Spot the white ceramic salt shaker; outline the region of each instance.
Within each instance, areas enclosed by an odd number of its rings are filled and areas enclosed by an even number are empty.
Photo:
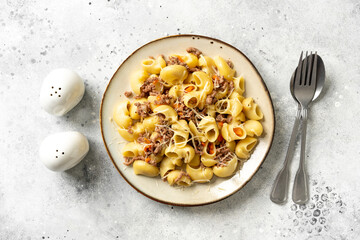
[[[80,76],[75,72],[69,69],[61,68],[52,71],[46,76],[42,84],[40,95],[40,103],[43,109],[47,112],[54,115],[58,116],[62,116],[68,112],[78,104],[81,100],[84,94],[85,88],[84,83]]]
[[[87,138],[82,134],[73,130],[68,132],[62,132],[53,134],[49,136],[44,139],[40,146],[40,159],[48,169],[55,171],[64,171],[70,169],[76,165],[85,157],[89,150],[89,144]]]

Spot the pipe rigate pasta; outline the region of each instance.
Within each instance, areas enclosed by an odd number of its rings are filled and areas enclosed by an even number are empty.
[[[160,168],[160,174],[161,178],[164,178],[170,171],[175,170],[176,166],[180,167],[182,164],[182,160],[179,158],[172,158],[166,157],[161,161]]]
[[[228,163],[226,166],[214,166],[213,168],[213,172],[216,176],[221,177],[227,177],[231,176],[234,172],[238,164],[238,161],[235,155]]]
[[[133,164],[133,170],[136,175],[144,175],[150,177],[155,177],[159,175],[159,168],[148,163],[144,161],[139,160],[135,160]]]
[[[255,104],[253,100],[250,96],[249,98],[245,98],[242,103],[243,104],[244,112],[247,118],[253,120],[260,120],[263,118],[263,114],[259,107],[256,103]]]
[[[246,96],[245,87],[245,79],[242,75],[235,76],[236,71],[232,63],[219,56],[212,57],[204,55],[197,49],[189,48],[188,53],[182,54],[175,54],[167,61],[164,55],[160,55],[156,58],[149,57],[141,62],[141,69],[130,76],[131,89],[135,94],[135,101],[124,100],[118,103],[114,109],[111,120],[119,135],[129,142],[123,146],[121,152],[124,158],[124,165],[132,165],[135,174],[151,177],[159,176],[170,185],[189,186],[193,183],[200,183],[209,182],[214,176],[221,177],[231,177],[238,168],[238,161],[249,158],[264,130],[261,121],[263,114],[259,107],[250,96]]]
[[[121,128],[125,128],[125,129],[131,126],[132,124],[132,119],[131,119],[129,110],[130,106],[130,102],[127,100],[120,102],[115,108],[113,114],[113,118],[116,124]]]
[[[130,85],[133,92],[138,95],[140,94],[140,88],[149,76],[149,75],[150,74],[143,70],[139,70],[132,75],[130,79]]]
[[[262,125],[259,121],[253,120],[248,120],[244,122],[244,127],[247,134],[247,136],[253,137],[254,136],[261,136],[263,129]]]
[[[210,116],[207,116],[203,118],[198,125],[198,127],[204,134],[207,140],[211,142],[215,142],[217,139],[219,135],[219,130],[216,122],[214,118]]]
[[[210,181],[213,176],[213,172],[212,168],[205,167],[205,168],[200,167],[198,168],[193,168],[187,164],[186,167],[186,171],[189,175],[191,179],[191,180],[195,181],[199,183],[205,183]]]
[[[174,170],[167,174],[167,180],[170,185],[176,185],[174,184],[181,186],[190,186],[191,184],[191,180],[189,176],[186,172],[178,170]]]
[[[234,74],[235,74],[235,70],[231,68],[223,58],[219,56],[215,56],[214,59],[215,64],[219,72],[225,79],[230,81],[233,80]]]
[[[177,113],[173,108],[168,105],[162,105],[157,107],[152,111],[156,114],[160,114],[164,116],[165,118],[165,120],[170,121],[168,122],[173,123],[177,122],[178,118],[178,114]]]
[[[207,56],[200,56],[199,61],[199,65],[202,69],[202,71],[203,71],[208,74],[208,75],[212,77],[215,73],[216,75],[216,66],[214,61],[211,57]]]
[[[166,65],[166,63],[162,56],[159,56],[155,59],[150,58],[143,60],[141,64],[142,64],[143,70],[151,74],[159,74],[162,68],[163,69]]]
[[[166,83],[168,87],[179,84],[182,84],[185,79],[186,79],[188,75],[188,71],[187,70],[184,66],[178,65],[172,65],[165,67],[161,70],[160,74],[160,78]]]
[[[244,93],[245,89],[245,81],[243,76],[238,76],[240,77],[234,78],[233,83],[234,81],[234,92],[236,92],[240,95],[242,95]]]
[[[240,158],[242,159],[246,159],[250,157],[250,153],[255,146],[257,142],[257,139],[252,137],[248,137],[244,139],[239,141],[236,146],[235,151],[236,155]]]

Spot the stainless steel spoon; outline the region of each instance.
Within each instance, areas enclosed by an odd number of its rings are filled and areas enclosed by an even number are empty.
[[[283,204],[287,199],[288,193],[290,160],[292,159],[294,151],[295,146],[295,142],[298,130],[301,117],[301,106],[297,101],[294,95],[294,79],[297,67],[291,77],[290,86],[290,90],[291,94],[294,99],[298,104],[297,114],[295,120],[285,159],[282,169],[279,172],[276,178],[271,192],[270,199],[275,203],[279,204]],[[325,80],[325,69],[323,61],[320,56],[318,56],[317,65],[317,83],[315,93],[312,101],[316,100],[319,96],[324,86]],[[310,56],[306,57],[310,59]],[[303,62],[306,60],[304,58]]]

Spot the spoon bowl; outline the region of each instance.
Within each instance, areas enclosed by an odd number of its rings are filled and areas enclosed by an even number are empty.
[[[324,63],[321,57],[318,54],[317,59],[317,71],[316,75],[317,79],[316,88],[313,99],[311,100],[313,101],[317,99],[322,91],[325,84],[325,68]],[[290,83],[290,91],[293,98],[297,101],[294,95],[294,78],[297,70],[297,66],[292,75]],[[310,56],[313,55],[314,58],[314,54],[310,54],[307,58],[308,58],[307,61],[309,61]],[[303,63],[305,60],[304,58]]]

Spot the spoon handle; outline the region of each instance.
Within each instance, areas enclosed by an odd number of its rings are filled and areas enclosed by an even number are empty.
[[[303,124],[301,135],[301,146],[300,161],[299,168],[296,174],[295,180],[294,181],[293,192],[292,197],[294,202],[298,204],[304,204],[309,200],[308,183],[308,177],[305,168],[305,151],[306,141],[307,119],[307,109],[303,108],[302,112],[302,116]]]
[[[284,203],[287,199],[288,192],[289,178],[289,163],[293,156],[295,146],[296,136],[298,131],[301,115],[301,108],[299,104],[298,108],[297,113],[292,131],[291,137],[289,143],[285,159],[283,167],[279,172],[274,182],[272,190],[270,195],[270,199],[275,203],[280,204]]]

